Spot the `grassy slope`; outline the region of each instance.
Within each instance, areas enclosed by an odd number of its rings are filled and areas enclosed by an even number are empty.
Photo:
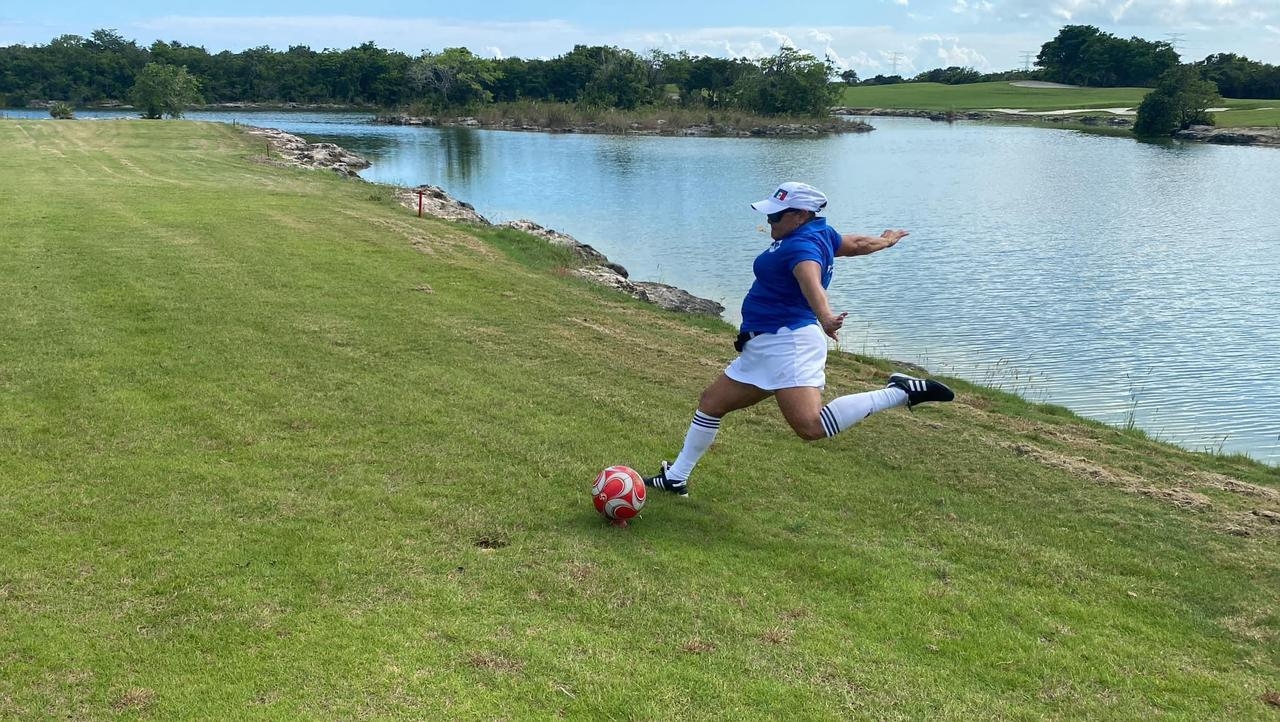
[[[1139,88],[1024,88],[1005,82],[990,82],[962,85],[947,85],[935,83],[914,83],[880,86],[857,86],[845,88],[841,101],[845,106],[863,108],[892,108],[938,110],[977,110],[997,108],[1008,108],[1038,111],[1069,109],[1096,109],[1120,107],[1136,108],[1149,89]],[[1280,124],[1280,100],[1248,100],[1224,99],[1221,106],[1232,110],[1214,114],[1220,127],[1268,126]]]
[[[473,231],[403,213],[373,186],[254,161],[262,146],[225,125],[166,122],[0,122],[0,192],[7,220],[0,232],[0,574],[0,718],[513,718],[571,716],[656,719],[941,718],[1276,719],[1262,696],[1280,686],[1280,533],[1255,510],[1280,511],[1280,473],[1240,459],[1197,456],[965,384],[957,404],[882,414],[836,439],[808,446],[791,436],[771,404],[730,417],[687,502],[656,497],[629,531],[605,527],[593,513],[585,490],[598,467],[619,462],[646,468],[678,446],[698,389],[730,357],[725,327],[676,317],[576,282],[555,271],[558,257],[517,234]],[[829,383],[841,393],[880,385],[884,365],[848,356],[832,360]]]

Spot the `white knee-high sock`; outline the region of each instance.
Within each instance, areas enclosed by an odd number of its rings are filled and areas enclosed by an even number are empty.
[[[693,420],[687,432],[682,450],[676,460],[669,468],[667,474],[668,478],[682,480],[687,480],[701,457],[709,449],[717,434],[721,423],[721,418],[711,416],[700,411],[695,411]]]
[[[906,404],[908,400],[908,394],[900,389],[893,387],[873,391],[843,396],[828,403],[820,412],[821,421],[827,437],[833,436],[853,426],[863,419],[874,413]]]

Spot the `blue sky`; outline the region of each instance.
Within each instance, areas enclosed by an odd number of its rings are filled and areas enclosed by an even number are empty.
[[[44,43],[61,34],[87,35],[96,28],[112,28],[144,45],[158,39],[203,46],[212,52],[262,46],[308,45],[314,49],[351,47],[365,41],[411,53],[462,45],[485,57],[554,57],[580,43],[616,45],[644,52],[654,48],[703,55],[759,57],[788,45],[832,58],[840,69],[852,68],[864,77],[895,70],[904,75],[942,66],[963,65],[989,71],[1023,67],[1026,51],[1033,55],[1066,24],[1091,24],[1119,36],[1175,41],[1184,58],[1197,60],[1212,52],[1235,52],[1263,62],[1280,64],[1280,0],[861,0],[749,3],[714,0],[651,0],[618,4],[585,0],[546,0],[536,3],[495,0],[467,3],[308,0],[192,2],[188,0],[55,0],[51,2],[0,0],[0,45]]]

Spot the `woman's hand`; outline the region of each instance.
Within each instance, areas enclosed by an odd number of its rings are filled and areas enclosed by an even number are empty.
[[[885,243],[884,247],[886,248],[891,247],[904,237],[910,234],[908,231],[899,229],[886,229],[881,236]]]
[[[835,314],[829,314],[820,320],[821,326],[825,334],[834,340],[838,341],[838,331],[842,328],[844,321],[847,316],[847,312],[843,312],[837,315]]]

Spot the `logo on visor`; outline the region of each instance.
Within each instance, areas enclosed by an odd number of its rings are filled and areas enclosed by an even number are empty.
[[[774,198],[780,201],[785,201],[787,197],[788,193],[785,189],[780,189],[775,193]]]

